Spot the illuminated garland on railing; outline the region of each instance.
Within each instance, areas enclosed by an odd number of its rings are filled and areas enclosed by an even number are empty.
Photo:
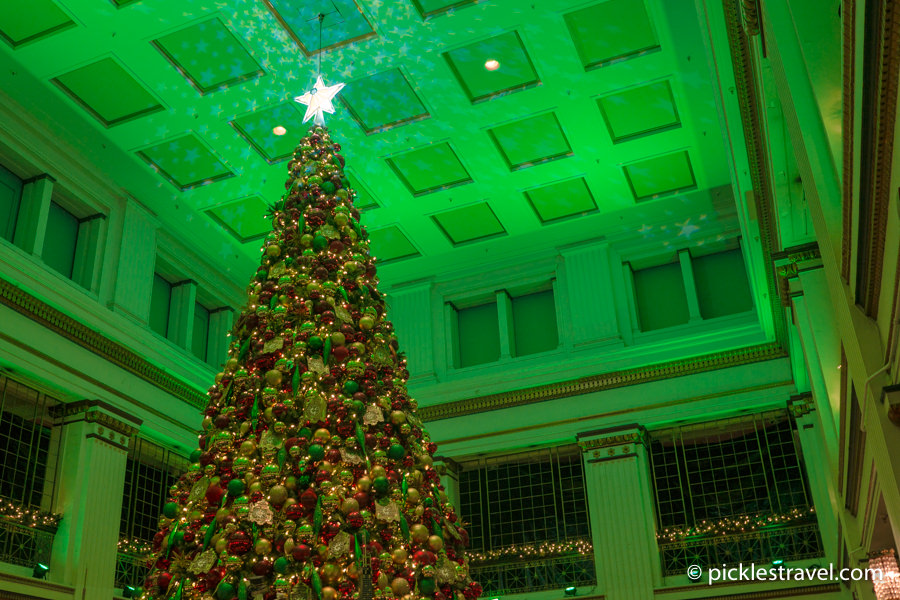
[[[152,550],[151,544],[143,540],[139,539],[120,538],[117,545],[117,551],[120,553],[139,557],[150,554]]]
[[[796,508],[784,514],[768,514],[764,513],[723,518],[718,521],[701,521],[692,526],[667,528],[657,533],[657,541],[664,543],[682,541],[689,538],[703,536],[718,536],[750,532],[781,525],[808,518],[814,515],[816,510],[812,507],[807,508]]]
[[[34,508],[21,505],[4,498],[0,498],[0,519],[27,527],[36,527],[44,529],[56,530],[62,517],[62,515],[39,510]]]
[[[587,540],[571,540],[559,542],[545,542],[533,545],[514,546],[485,552],[469,552],[468,555],[470,564],[474,565],[481,563],[506,559],[517,559],[544,558],[576,554],[583,555],[590,555],[593,551],[591,542]]]

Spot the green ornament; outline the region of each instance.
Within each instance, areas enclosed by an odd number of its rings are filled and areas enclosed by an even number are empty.
[[[384,495],[388,493],[389,489],[389,480],[385,476],[374,478],[373,487],[377,494]]]
[[[430,596],[434,594],[436,587],[435,580],[432,578],[424,578],[419,581],[419,591],[422,595],[426,596]]]
[[[216,598],[219,600],[232,600],[235,594],[235,587],[231,584],[227,582],[221,582],[216,590]]]
[[[311,437],[312,433],[311,429],[307,427],[302,427],[298,432],[300,437],[303,437],[308,439]]]
[[[401,460],[406,454],[405,450],[402,445],[398,444],[393,444],[389,449],[387,454],[390,459],[397,460]]]
[[[327,247],[328,243],[327,238],[321,235],[319,235],[314,238],[313,243],[313,249],[317,251],[323,250]]]
[[[307,342],[309,348],[313,350],[318,350],[323,347],[324,343],[321,337],[317,336],[311,336]]]
[[[227,490],[229,495],[234,497],[239,496],[245,491],[245,485],[244,481],[238,478],[232,478],[227,485]]]
[[[193,463],[199,462],[199,460],[203,452],[199,449],[195,449],[192,453],[190,457],[190,462]]]
[[[274,562],[273,567],[275,572],[282,574],[286,573],[288,569],[288,560],[284,556],[277,558]]]
[[[169,519],[173,519],[177,516],[178,512],[178,505],[174,502],[169,502],[164,505],[163,510],[163,515]]]
[[[322,190],[326,193],[328,194],[332,194],[335,190],[336,189],[334,183],[330,181],[325,181],[321,186]]]
[[[344,383],[343,390],[345,394],[351,395],[359,390],[359,384],[355,381],[349,380]]]
[[[309,454],[311,459],[317,461],[322,460],[325,455],[325,451],[323,447],[318,444],[311,444],[309,447]]]

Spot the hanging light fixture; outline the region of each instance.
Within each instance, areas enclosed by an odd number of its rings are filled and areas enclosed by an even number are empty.
[[[872,576],[872,580],[877,600],[900,600],[900,568],[898,564],[895,552],[892,548],[870,555],[868,566],[870,570],[874,572]]]

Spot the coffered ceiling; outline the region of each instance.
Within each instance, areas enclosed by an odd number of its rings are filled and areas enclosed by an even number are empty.
[[[0,54],[4,90],[158,215],[166,225],[242,279],[250,272],[267,225],[265,207],[282,195],[289,155],[304,132],[303,107],[291,100],[311,87],[319,65],[326,84],[347,83],[327,123],[342,146],[384,280],[392,283],[504,258],[528,257],[568,243],[605,237],[646,256],[717,243],[739,232],[717,89],[713,60],[693,0],[454,0],[30,0],[25,11],[20,3],[0,3]],[[320,47],[318,13],[324,14]]]

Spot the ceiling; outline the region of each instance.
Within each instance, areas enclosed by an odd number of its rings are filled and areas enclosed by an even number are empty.
[[[479,2],[430,0],[31,0],[27,12],[12,2],[0,3],[0,49],[3,89],[156,214],[164,224],[242,279],[251,272],[267,227],[265,208],[283,193],[289,155],[304,132],[303,107],[291,99],[312,87],[320,61],[325,84],[347,83],[327,123],[342,146],[384,281],[403,281],[494,260],[523,258],[573,242],[604,237],[639,257],[687,247],[710,246],[739,233],[714,72],[693,0],[503,0]],[[318,14],[325,14],[319,53]],[[500,62],[496,71],[485,68],[488,59]],[[276,125],[287,129],[282,137],[272,133]]]

